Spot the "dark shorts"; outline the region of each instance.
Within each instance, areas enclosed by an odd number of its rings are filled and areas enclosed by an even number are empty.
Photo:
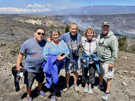
[[[39,81],[37,82],[42,83],[44,80],[44,73],[43,72],[39,73],[27,72],[25,72],[24,75],[24,83],[28,86],[26,87],[31,88],[35,79],[37,80],[35,81]]]
[[[78,72],[78,61],[79,59],[78,58],[74,58],[74,63],[69,60],[66,61],[65,66],[66,73]]]

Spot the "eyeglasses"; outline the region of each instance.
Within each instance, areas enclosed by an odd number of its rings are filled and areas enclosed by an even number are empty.
[[[37,32],[38,35],[41,35],[41,33],[44,37],[45,33]]]

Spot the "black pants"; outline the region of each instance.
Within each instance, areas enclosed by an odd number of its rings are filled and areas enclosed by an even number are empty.
[[[87,83],[90,84],[88,83],[93,84],[95,83],[95,74],[96,68],[95,64],[91,64],[87,67],[89,68],[83,68],[82,66],[82,72],[83,80],[85,84]]]

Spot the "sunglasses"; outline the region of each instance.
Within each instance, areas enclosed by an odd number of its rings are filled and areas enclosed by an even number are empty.
[[[41,35],[41,33],[44,37],[45,33],[37,32],[38,35]]]

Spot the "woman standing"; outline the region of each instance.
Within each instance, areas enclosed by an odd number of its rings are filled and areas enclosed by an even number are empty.
[[[96,39],[94,37],[94,30],[92,28],[88,28],[85,32],[85,36],[83,36],[81,40],[82,46],[82,54],[81,59],[82,69],[83,79],[85,84],[84,91],[85,92],[92,94],[93,93],[92,88],[92,84],[96,83],[95,82],[95,73],[96,67],[93,57],[94,54],[95,56],[96,48]]]
[[[60,34],[58,31],[52,31],[51,33],[51,37],[49,42],[48,42],[44,48],[43,53],[44,58],[46,61],[43,65],[43,71],[45,72],[46,78],[46,82],[45,86],[48,88],[51,88],[52,86],[53,90],[52,97],[51,96],[51,101],[56,101],[56,87],[58,83],[58,72],[59,70],[62,66],[65,59],[69,54],[69,50],[67,45],[66,44],[63,40],[61,41],[59,40]]]

